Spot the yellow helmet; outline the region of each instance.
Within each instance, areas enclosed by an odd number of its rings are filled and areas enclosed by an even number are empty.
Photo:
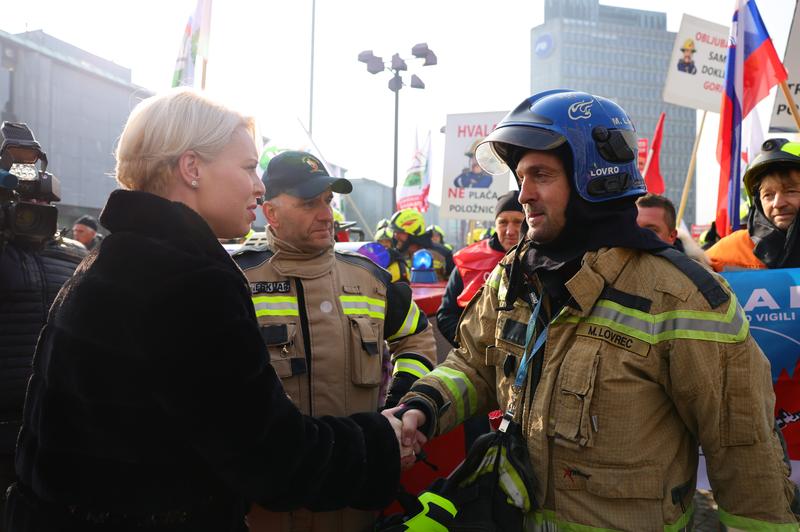
[[[681,48],[681,51],[691,51],[692,53],[696,52],[694,41],[691,39],[686,39]]]
[[[435,233],[439,234],[443,241],[445,239],[445,235],[444,231],[440,226],[433,224],[429,225],[426,229],[427,232]]]
[[[387,227],[382,227],[376,231],[375,236],[375,241],[386,240],[390,240],[393,238],[393,234],[392,230]]]
[[[425,223],[424,218],[420,212],[414,209],[408,208],[395,212],[391,219],[390,224],[393,231],[401,231],[413,236],[422,236],[425,232]]]

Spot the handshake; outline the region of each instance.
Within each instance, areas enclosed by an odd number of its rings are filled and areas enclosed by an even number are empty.
[[[427,438],[419,429],[426,421],[425,415],[422,411],[415,409],[406,410],[402,415],[402,419],[396,415],[404,410],[405,406],[401,404],[393,408],[384,410],[382,412],[389,422],[394,430],[400,448],[401,468],[403,470],[409,469],[416,461],[416,457],[421,451],[423,445],[427,442]]]

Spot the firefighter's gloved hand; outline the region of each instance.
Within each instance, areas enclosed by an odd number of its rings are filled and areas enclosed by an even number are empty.
[[[392,408],[398,405],[402,397],[406,395],[417,378],[409,373],[403,372],[398,372],[393,377],[388,390],[385,404],[387,408]]]

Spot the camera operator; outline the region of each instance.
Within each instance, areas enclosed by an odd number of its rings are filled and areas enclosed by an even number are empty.
[[[46,320],[48,310],[64,282],[70,277],[86,253],[82,246],[62,238],[56,233],[57,209],[49,203],[60,200],[58,179],[46,172],[47,158],[25,124],[3,122],[0,132],[0,266],[0,384],[0,493],[4,499],[6,489],[14,480],[14,449],[21,422],[25,392],[30,375],[32,358],[40,331]]]

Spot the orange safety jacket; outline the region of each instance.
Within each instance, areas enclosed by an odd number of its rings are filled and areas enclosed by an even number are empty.
[[[711,262],[712,268],[717,272],[733,270],[750,269],[766,269],[767,267],[762,261],[757,258],[753,252],[755,245],[750,236],[747,229],[740,229],[721,239],[710,248],[706,252]]]

